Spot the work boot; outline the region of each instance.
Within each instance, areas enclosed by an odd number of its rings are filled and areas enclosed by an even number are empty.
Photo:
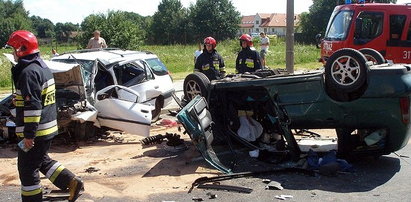
[[[73,202],[76,201],[80,194],[80,191],[83,190],[84,190],[84,185],[83,181],[79,178],[78,177],[74,177],[69,183],[69,187],[68,185],[70,195],[68,200],[69,202]]]

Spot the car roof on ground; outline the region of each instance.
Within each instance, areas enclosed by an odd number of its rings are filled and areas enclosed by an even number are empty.
[[[131,50],[111,49],[87,49],[85,50],[80,50],[68,52],[52,58],[52,60],[71,59],[73,57],[79,60],[92,60],[99,59],[102,63],[106,64],[110,64],[115,62],[122,61],[128,59],[144,59],[157,58],[157,56],[150,52],[136,51]]]

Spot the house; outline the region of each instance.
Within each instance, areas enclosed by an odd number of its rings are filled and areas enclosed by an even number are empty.
[[[268,35],[272,35],[285,36],[286,32],[286,14],[280,13],[258,13],[255,15],[243,16],[241,22],[239,31],[238,35],[246,33],[244,34],[256,35],[256,33],[264,32],[268,34]],[[298,26],[299,22],[299,15],[295,15],[294,22],[295,30]]]

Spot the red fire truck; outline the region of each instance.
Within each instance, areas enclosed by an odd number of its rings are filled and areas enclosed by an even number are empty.
[[[363,3],[359,4],[347,4],[336,6],[331,16],[323,40],[318,39],[322,36],[317,35],[317,39],[320,44],[321,50],[321,62],[325,63],[329,57],[336,51],[343,48],[351,48],[359,50],[369,59],[379,64],[385,62],[386,59],[394,63],[411,63],[411,3],[399,5],[395,4],[369,3]]]

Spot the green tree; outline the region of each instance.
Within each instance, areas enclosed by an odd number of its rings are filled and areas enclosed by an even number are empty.
[[[48,19],[44,19],[38,16],[31,16],[30,19],[31,19],[34,30],[36,30],[36,36],[40,38],[49,38],[54,37],[54,24]]]
[[[157,10],[153,16],[153,18],[150,30],[150,40],[157,44],[172,44],[181,43],[185,42],[188,30],[183,29],[186,27],[183,23],[187,22],[186,21],[187,15],[187,10],[183,8],[182,3],[178,0],[162,0],[159,5]]]
[[[234,38],[238,32],[239,26],[241,19],[241,15],[235,8],[230,0],[197,0],[196,4],[190,7],[190,24],[192,28],[195,39],[198,40],[208,36],[212,36],[218,40],[222,40]]]
[[[79,30],[79,26],[78,24],[74,24],[70,22],[66,23],[57,23],[54,30],[57,41],[62,42],[68,42],[70,36],[72,32],[77,31]]]
[[[328,22],[332,12],[337,5],[344,4],[346,0],[332,0],[334,1],[326,0],[313,0],[313,4],[310,6],[308,14],[307,12],[302,13],[300,17],[300,28],[304,36],[306,42],[310,42],[315,43],[315,34],[321,33],[324,37],[324,33]],[[396,3],[398,0],[374,0],[374,2],[385,3]],[[353,3],[357,1],[353,0]]]
[[[21,29],[33,31],[32,29],[32,25],[31,21],[28,16],[28,12],[24,9],[22,0],[13,1],[9,0],[6,1],[0,0],[0,46],[3,46],[7,41],[11,33],[17,30],[23,30]]]
[[[134,21],[137,15],[132,15],[128,12],[118,11],[109,11],[107,15],[103,14],[96,14],[90,15],[85,18],[81,24],[82,33],[79,38],[80,45],[84,48],[87,44],[92,35],[95,30],[101,30],[101,36],[105,39],[108,46],[113,47],[127,49],[136,49],[142,44],[145,35],[144,31],[140,27],[141,25]]]

